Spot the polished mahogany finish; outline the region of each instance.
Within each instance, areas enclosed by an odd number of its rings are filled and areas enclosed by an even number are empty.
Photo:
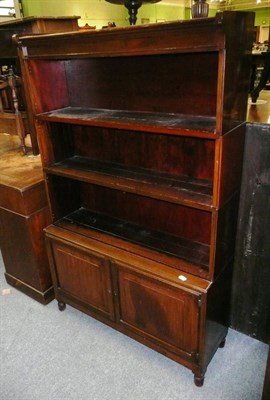
[[[24,75],[19,63],[17,48],[12,41],[12,36],[18,34],[36,34],[74,31],[79,29],[78,24],[78,16],[66,17],[26,17],[18,19],[14,19],[0,23],[0,74],[7,73],[7,69],[12,68],[15,74],[20,76]],[[23,89],[23,87],[18,96],[19,104],[19,110],[22,111],[23,122],[24,126],[22,128],[26,134],[30,134],[33,154],[37,155],[39,152],[36,134],[31,107],[28,103]],[[12,109],[4,114],[0,112],[0,133],[18,134],[18,129],[15,116]]]
[[[250,56],[254,17],[252,13],[224,12],[214,18],[65,34],[18,38],[21,59],[36,116],[36,123],[53,224],[45,229],[56,298],[62,311],[69,304],[100,320],[193,370],[196,385],[202,385],[207,366],[218,347],[224,345],[228,324],[235,234],[244,142]]]
[[[21,153],[18,137],[0,134],[0,246],[5,268],[5,276],[8,283],[43,304],[49,303],[54,297],[50,271],[45,246],[43,229],[51,222],[40,159],[26,156]]]

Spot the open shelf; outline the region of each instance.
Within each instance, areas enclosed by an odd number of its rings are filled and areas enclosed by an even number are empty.
[[[76,226],[76,231],[85,236],[91,237],[91,232],[88,230],[94,230],[117,239],[121,239],[150,249],[165,254],[175,257],[196,265],[203,269],[208,269],[209,259],[209,245],[199,243],[173,235],[151,229],[146,229],[139,225],[117,218],[83,208],[80,208],[56,222],[55,225],[72,231]],[[120,242],[116,240],[113,244],[121,247]],[[105,236],[103,241],[107,242],[108,240]]]
[[[94,126],[98,126],[110,128],[126,129],[139,131],[152,132],[156,132],[166,134],[184,135],[204,137],[212,137],[216,132],[216,119],[213,117],[186,115],[170,113],[135,112],[118,110],[98,109],[75,107],[68,107],[61,109],[55,110],[37,115],[37,118],[45,121]]]
[[[188,177],[178,177],[168,174],[137,167],[131,167],[127,168],[122,165],[109,162],[93,160],[84,157],[74,156],[46,168],[47,173],[65,177],[112,188],[142,195],[146,195],[157,199],[161,199],[178,204],[182,204],[209,210],[212,206],[212,186],[210,181],[187,178]]]

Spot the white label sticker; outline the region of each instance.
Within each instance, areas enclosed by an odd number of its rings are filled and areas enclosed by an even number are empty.
[[[186,281],[187,279],[187,277],[183,275],[179,275],[178,278],[178,279],[182,281]]]

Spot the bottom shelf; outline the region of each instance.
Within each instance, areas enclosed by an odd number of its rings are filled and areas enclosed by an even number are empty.
[[[201,268],[207,270],[209,261],[209,246],[204,244],[199,243],[184,239],[167,233],[144,228],[136,224],[110,216],[92,211],[84,208],[81,208],[66,216],[55,223],[56,225],[69,230],[82,227],[80,233],[85,236],[91,236],[90,231],[88,235],[87,230],[94,230],[117,239],[121,239],[144,247],[156,251],[175,257],[179,258],[190,263],[198,265]],[[113,244],[121,247],[119,242]]]

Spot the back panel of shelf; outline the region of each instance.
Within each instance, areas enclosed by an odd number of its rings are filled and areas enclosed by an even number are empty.
[[[217,80],[218,66],[218,52],[207,52],[203,53],[170,54],[134,57],[93,58],[76,62],[70,61],[66,62],[66,72],[68,79],[69,92],[71,96],[71,106],[76,106],[112,109],[169,113],[212,116],[216,115]]]
[[[150,196],[154,198],[164,199],[173,203],[184,204],[198,208],[211,209],[212,205],[214,171],[215,149],[216,144],[214,140],[182,136],[166,135],[155,133],[143,132],[76,125],[69,125],[57,123],[49,123],[45,134],[48,146],[52,151],[45,165],[47,172],[109,187]]]
[[[239,190],[241,176],[244,136],[245,138],[245,125],[243,124],[229,133],[216,139],[173,135],[91,126],[61,123],[40,123],[39,131],[43,153],[43,166],[49,169],[51,173],[97,184],[163,199],[171,202],[209,210],[213,207],[220,208]]]
[[[28,64],[32,75],[38,84],[38,93],[36,103],[36,112],[45,112],[65,106],[78,107],[85,107],[101,109],[135,111],[171,114],[198,115],[216,118],[218,66],[219,52],[215,51],[202,53],[172,54],[132,57],[91,58],[74,60],[29,60]],[[53,92],[55,96],[49,96],[48,92]]]

